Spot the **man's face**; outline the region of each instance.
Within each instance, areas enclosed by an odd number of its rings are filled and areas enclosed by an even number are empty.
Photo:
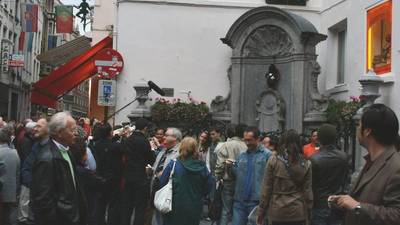
[[[357,138],[359,142],[360,145],[366,148],[368,148],[367,143],[368,138],[370,131],[370,129],[364,129],[366,130],[362,131],[362,125],[361,120],[357,128]]]
[[[161,143],[163,142],[164,138],[164,130],[160,129],[158,130],[157,130],[155,134],[155,138]]]
[[[204,132],[200,134],[202,135],[199,136],[199,140],[200,144],[202,144],[206,143],[208,136],[208,134]]]
[[[212,142],[215,142],[213,143],[220,141],[221,135],[221,134],[216,131],[212,131],[211,130],[210,135]]]
[[[175,138],[173,135],[173,131],[170,129],[168,129],[165,134],[165,141],[164,141],[166,148],[171,148],[175,146],[177,142],[176,136]]]
[[[271,149],[270,142],[270,138],[269,137],[265,137],[262,142],[265,147],[265,148],[270,149]]]
[[[34,137],[37,139],[41,139],[47,136],[48,136],[48,130],[47,121],[44,119],[39,119],[37,122],[37,123],[33,130],[34,132]]]
[[[312,133],[311,140],[312,143],[317,143],[318,136],[318,132],[316,131]]]
[[[252,149],[250,150],[256,149],[259,143],[259,142],[258,138],[255,138],[253,132],[245,132],[244,135],[244,141],[248,148],[248,149]]]
[[[77,130],[77,126],[75,121],[72,117],[68,117],[67,123],[67,127],[64,129],[60,130],[58,134],[58,138],[63,142],[62,144],[69,146],[73,145],[75,141],[75,134]]]

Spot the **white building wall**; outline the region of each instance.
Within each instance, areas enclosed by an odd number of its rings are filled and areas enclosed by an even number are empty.
[[[142,79],[151,80],[163,87],[174,88],[176,97],[186,98],[180,91],[191,90],[194,98],[209,103],[217,95],[227,95],[229,88],[229,84],[226,71],[230,64],[231,50],[218,39],[225,36],[231,25],[244,13],[252,8],[266,5],[264,0],[165,0],[161,3],[153,0],[140,1],[130,0],[124,0],[119,2],[117,18],[117,45],[125,60],[125,67],[123,73],[118,76],[117,110],[129,102],[137,95],[132,87]],[[322,93],[330,94],[337,99],[349,100],[349,96],[358,96],[360,92],[360,85],[358,81],[366,72],[366,32],[367,10],[374,5],[384,2],[386,0],[309,0],[306,7],[273,5],[277,7],[284,8],[309,20],[317,29],[320,33],[328,35],[328,39],[317,46],[318,61],[322,69],[319,79],[319,88]],[[399,115],[400,111],[400,105],[396,104],[396,96],[400,96],[400,90],[397,86],[400,81],[397,74],[400,69],[400,42],[396,41],[400,39],[400,1],[393,0],[392,49],[392,72],[385,77],[386,82],[382,91],[382,97],[377,101],[389,104]],[[337,41],[334,34],[330,28],[343,20],[347,20],[346,60],[344,84],[337,85]],[[127,121],[126,116],[137,106],[134,104],[117,114],[116,122]]]
[[[92,29],[92,44],[96,44],[97,43],[106,37],[109,33],[113,31],[112,26],[117,23],[115,23],[116,17],[115,13],[116,11],[116,0],[95,0],[94,7],[94,11]]]

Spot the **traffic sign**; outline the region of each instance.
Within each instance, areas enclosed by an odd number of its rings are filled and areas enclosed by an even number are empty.
[[[97,70],[98,76],[103,79],[111,79],[120,74],[122,71],[124,64],[123,58],[119,52],[115,50],[110,48],[107,48],[102,50],[94,56],[95,61],[94,59],[95,66]]]
[[[115,106],[116,102],[116,81],[114,80],[99,80],[98,95],[98,105],[101,106]]]

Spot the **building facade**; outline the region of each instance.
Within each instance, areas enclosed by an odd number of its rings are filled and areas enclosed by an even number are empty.
[[[400,39],[400,2],[392,0],[319,0],[298,1],[244,0],[165,0],[162,4],[155,0],[120,0],[116,6],[116,13],[114,46],[123,56],[125,60],[124,72],[117,77],[117,109],[122,107],[136,96],[133,86],[143,80],[151,80],[164,88],[174,88],[174,97],[184,98],[189,90],[193,98],[211,104],[215,96],[229,97],[231,90],[229,72],[231,65],[232,49],[221,41],[238,18],[250,10],[264,6],[273,6],[302,17],[311,23],[320,34],[326,35],[326,40],[319,42],[316,47],[317,61],[320,67],[320,74],[318,78],[318,90],[325,96],[339,100],[349,100],[349,96],[360,96],[359,80],[371,69],[385,81],[381,89],[381,97],[376,101],[387,104],[400,114],[400,106],[395,102],[400,93],[398,73],[400,69],[400,42],[391,41]],[[127,121],[127,116],[137,106],[133,104],[116,115],[116,123]],[[150,96],[156,98],[156,94]],[[306,5],[298,4],[302,2]]]

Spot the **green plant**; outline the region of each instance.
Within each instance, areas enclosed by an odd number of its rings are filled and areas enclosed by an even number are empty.
[[[155,104],[151,108],[151,112],[152,120],[157,123],[164,122],[190,123],[197,123],[203,121],[209,114],[209,109],[205,102],[197,102],[190,98],[190,102],[184,102],[179,99],[175,99],[171,101],[161,98],[156,100]]]

